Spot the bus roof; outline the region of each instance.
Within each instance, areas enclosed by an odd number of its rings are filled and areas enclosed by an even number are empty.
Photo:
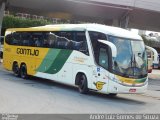
[[[142,39],[138,34],[132,33],[132,32],[125,29],[120,28],[116,27],[103,25],[99,24],[95,24],[91,23],[93,24],[65,24],[49,25],[42,26],[27,28],[16,28],[8,29],[8,31],[68,31],[72,30],[75,31],[81,31],[85,30],[99,32],[106,34],[115,36],[120,37],[132,39],[142,40]]]

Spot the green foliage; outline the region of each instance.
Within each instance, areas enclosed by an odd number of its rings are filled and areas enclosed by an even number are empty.
[[[145,45],[156,48],[160,48],[160,42],[155,41],[148,39],[143,35],[141,36],[145,44]]]
[[[15,17],[11,15],[9,16],[5,16],[3,19],[2,28],[7,28],[5,29],[10,28],[20,28],[31,27],[40,26],[48,24],[50,24],[52,23],[46,20],[40,19],[29,19],[23,18]]]

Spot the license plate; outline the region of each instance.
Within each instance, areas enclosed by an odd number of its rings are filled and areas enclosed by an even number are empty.
[[[136,91],[136,89],[130,89],[129,92],[131,93],[135,93]]]

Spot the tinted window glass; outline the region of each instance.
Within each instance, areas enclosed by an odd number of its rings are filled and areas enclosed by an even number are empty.
[[[99,65],[105,68],[106,69],[108,69],[108,61],[109,63],[108,57],[108,53],[106,48],[98,48],[100,49],[99,52],[99,62],[98,60]]]
[[[30,40],[30,44],[33,46],[38,47],[47,47],[47,43],[44,42],[44,40],[43,33],[41,32],[33,32]]]
[[[26,46],[30,46],[31,34],[32,33],[26,32],[20,32],[22,33],[18,33],[18,36],[16,40],[20,41],[19,42],[18,41],[19,45]]]
[[[58,36],[57,37],[56,33],[50,32],[48,34],[47,32],[44,36],[44,39],[48,40],[49,47],[51,48],[55,48],[56,47],[56,43]]]
[[[17,36],[20,34],[14,33],[13,32],[12,37],[11,44],[14,45],[18,45],[19,43],[19,39],[17,39]]]
[[[80,51],[87,55],[89,55],[87,42],[85,32],[74,32],[74,38],[73,45],[73,49]]]
[[[105,34],[97,32],[89,32],[90,37],[91,41],[94,54],[95,60],[96,63],[106,69],[108,69],[109,57],[108,58],[109,54],[109,48],[105,45],[104,45],[97,41],[100,40],[107,40],[107,38]]]
[[[73,37],[73,36],[72,32],[60,32],[56,33],[57,35],[56,36],[55,47],[61,49],[71,49],[70,43]]]
[[[67,49],[76,50],[88,55],[89,54],[88,51],[87,41],[86,39],[85,32],[79,31],[68,31],[62,32],[64,31],[56,32],[51,32],[47,31],[49,32],[14,32],[6,36],[6,43],[10,44],[11,45],[31,46],[36,47],[54,48],[63,49]]]
[[[12,36],[12,34],[9,34],[7,35],[6,36],[5,42],[8,44],[11,44]]]
[[[76,50],[82,52],[83,52],[83,53],[88,55],[89,54],[88,51],[87,41],[86,39],[85,32],[79,31],[74,32],[68,31],[64,31],[66,32],[60,32],[56,33],[56,47],[62,49],[71,49]]]

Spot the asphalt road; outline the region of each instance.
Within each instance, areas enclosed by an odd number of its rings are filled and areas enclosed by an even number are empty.
[[[7,71],[2,68],[2,65],[0,65],[0,113],[29,113],[33,114],[36,113],[63,113],[160,113],[160,79],[149,79],[149,91],[145,94],[129,95],[131,94],[120,94],[116,97],[112,98],[106,95],[93,92],[91,92],[87,95],[80,94],[76,88],[56,83],[48,80],[36,78],[30,78],[29,80],[25,80],[20,78],[15,77],[12,73]]]

